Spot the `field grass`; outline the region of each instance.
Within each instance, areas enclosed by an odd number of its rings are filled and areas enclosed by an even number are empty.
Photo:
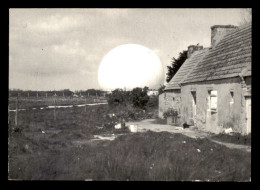
[[[20,123],[18,129],[14,125],[14,112],[10,112],[8,155],[9,167],[9,179],[38,180],[108,180],[161,181],[183,181],[198,180],[221,181],[249,181],[251,174],[251,154],[240,150],[230,149],[212,142],[206,139],[194,139],[178,134],[172,134],[165,132],[158,133],[149,131],[145,133],[130,133],[126,128],[118,130],[114,130],[114,123],[121,117],[128,117],[128,119],[137,119],[145,117],[145,114],[142,115],[134,114],[142,110],[135,110],[129,107],[124,109],[119,107],[111,109],[108,105],[101,105],[97,106],[89,106],[85,113],[84,107],[62,108],[56,110],[58,119],[54,122],[52,109],[20,111],[19,118]],[[104,135],[107,134],[123,134],[112,141],[93,140],[94,135]],[[118,117],[112,119],[108,117],[108,113],[114,113]]]
[[[42,107],[53,106],[54,104],[54,97],[38,97],[40,98],[32,97],[29,98],[25,97],[19,97],[19,109],[25,109],[38,108]],[[91,97],[87,97],[87,101],[84,99],[86,98],[78,97],[55,97],[56,103],[56,105],[63,105],[61,106],[68,105],[74,105],[85,104],[85,102],[87,102],[87,104],[91,103],[100,102],[104,102],[107,100],[103,97],[99,97],[89,96]],[[16,109],[16,97],[9,97],[9,109],[12,110]]]
[[[214,135],[210,138],[224,142],[232,143],[236,144],[247,145],[251,146],[251,133],[247,135],[242,135],[238,133],[235,133],[231,134],[220,134]]]

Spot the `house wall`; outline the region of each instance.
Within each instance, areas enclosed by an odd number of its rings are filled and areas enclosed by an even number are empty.
[[[181,99],[180,90],[173,90],[169,91],[164,91],[164,93],[160,94],[159,97],[159,109],[158,116],[163,119],[163,112],[167,111],[167,109],[171,108],[178,109],[176,110],[180,111],[180,107]],[[174,97],[174,101],[173,99]]]
[[[188,122],[186,123],[194,122],[199,129],[216,133],[222,132],[224,128],[232,127],[233,131],[241,133],[245,133],[246,129],[245,114],[245,106],[244,89],[241,84],[241,80],[238,76],[237,78],[224,79],[212,81],[201,82],[197,83],[183,84],[181,90],[182,91],[181,96],[182,101],[181,110],[181,118],[182,122]],[[217,90],[217,108],[216,112],[213,112],[208,109],[208,104],[207,100],[209,96],[208,90]],[[196,116],[193,116],[192,109],[192,97],[191,90],[196,91],[196,100],[197,98],[196,107]],[[230,103],[231,97],[230,91],[233,91],[234,95],[233,97],[234,103],[232,104]],[[252,83],[248,78],[248,85]]]

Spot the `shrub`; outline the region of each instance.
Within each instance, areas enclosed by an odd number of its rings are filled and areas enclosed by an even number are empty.
[[[166,118],[170,116],[177,117],[178,115],[178,111],[176,109],[170,108],[168,110],[163,113],[163,117]]]
[[[149,108],[158,108],[159,101],[158,96],[153,95],[152,97],[151,95],[148,101],[147,106]]]
[[[129,101],[129,92],[124,91],[121,89],[115,89],[115,90],[111,92],[113,93],[109,95],[108,100],[108,104],[111,106],[126,105]]]
[[[148,87],[140,88],[137,87],[132,90],[131,97],[132,102],[134,107],[138,107],[142,109],[145,109],[147,104],[149,100],[149,96],[147,95]]]

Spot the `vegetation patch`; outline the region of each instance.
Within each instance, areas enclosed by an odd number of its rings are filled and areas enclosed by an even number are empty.
[[[211,137],[212,139],[224,142],[237,144],[246,145],[252,146],[251,145],[251,133],[247,135],[241,135],[240,133],[236,133],[226,134],[222,133],[220,134],[214,135]]]

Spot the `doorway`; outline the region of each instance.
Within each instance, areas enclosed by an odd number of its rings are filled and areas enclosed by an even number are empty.
[[[251,133],[251,96],[247,96],[245,97],[246,105],[246,132],[247,134]]]
[[[196,91],[193,91],[191,92],[192,96],[192,115],[195,121],[196,115]]]

